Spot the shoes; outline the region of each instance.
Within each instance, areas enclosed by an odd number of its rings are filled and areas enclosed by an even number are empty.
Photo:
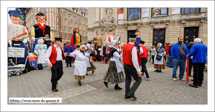
[[[173,81],[176,81],[178,79],[174,78],[173,77]]]
[[[158,69],[154,71],[156,72],[160,71],[158,70]]]
[[[160,70],[158,70],[158,72],[163,72]]]
[[[150,79],[151,78],[146,78],[146,81],[149,81]]]
[[[53,92],[58,92],[58,89],[52,89]]]
[[[88,75],[88,73],[85,74]]]
[[[129,95],[125,96],[125,99],[130,99],[131,97],[132,96],[127,96]]]
[[[81,82],[78,82],[78,85],[81,86],[82,85]]]
[[[93,69],[92,73],[93,75],[94,71]]]
[[[121,90],[123,89],[119,87],[117,83],[115,86],[116,91],[117,90]]]
[[[72,65],[69,66],[72,67]]]
[[[185,81],[185,79],[183,78],[179,78],[179,80]]]
[[[195,88],[198,88],[198,85],[190,84],[188,85]]]
[[[108,89],[108,83],[106,82],[104,82],[105,85]]]
[[[202,84],[197,85],[200,87],[202,87]]]
[[[134,96],[128,94],[128,96],[129,96],[135,100],[138,98]]]

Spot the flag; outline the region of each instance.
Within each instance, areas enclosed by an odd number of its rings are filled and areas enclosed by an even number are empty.
[[[187,58],[187,76],[186,81],[188,84],[189,78],[189,58]]]
[[[37,68],[37,66],[36,57],[31,57],[27,58],[29,59],[30,66],[35,67],[33,68]]]

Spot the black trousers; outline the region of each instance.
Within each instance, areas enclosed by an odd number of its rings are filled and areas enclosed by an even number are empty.
[[[63,73],[63,68],[62,61],[58,61],[54,64],[53,65],[51,69],[52,77],[51,76],[52,89],[56,89],[57,86],[56,85],[57,81],[62,77]]]
[[[137,72],[134,66],[129,65],[125,64],[124,65],[124,69],[126,77],[125,86],[125,90],[126,88],[125,93],[125,97],[129,96],[128,95],[128,94],[132,96],[134,96],[135,92],[141,83],[142,82],[142,78],[140,77],[138,77]],[[131,88],[130,89],[131,81],[131,75],[135,81]]]
[[[99,48],[101,48],[101,46],[97,46],[96,52],[97,51],[96,59],[97,61],[101,61],[100,53]]]
[[[154,55],[152,55],[153,65],[154,63]]]
[[[145,73],[146,74],[146,78],[150,78],[147,70],[146,65],[148,59],[146,58],[141,58],[142,68],[142,73]]]
[[[202,83],[203,76],[203,72],[205,65],[205,63],[193,63],[194,67],[194,79],[193,84],[196,85],[201,85]]]
[[[67,65],[68,68],[68,63],[71,67],[72,57],[66,57],[66,61]]]

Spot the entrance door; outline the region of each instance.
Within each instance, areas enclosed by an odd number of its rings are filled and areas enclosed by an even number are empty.
[[[198,38],[198,31],[199,27],[186,27],[184,30],[184,42],[186,45],[190,43],[192,38]]]
[[[154,46],[156,47],[158,43],[162,43],[162,47],[164,45],[165,41],[165,29],[153,29],[153,41],[152,45],[156,45]]]
[[[128,31],[127,44],[129,41],[129,37],[136,37],[135,32],[137,31],[135,30],[130,30]]]

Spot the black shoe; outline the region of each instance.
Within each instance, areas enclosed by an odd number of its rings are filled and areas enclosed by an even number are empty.
[[[69,66],[72,67],[72,65]]]
[[[93,69],[92,73],[93,75],[94,71]]]
[[[131,95],[127,95],[129,96],[135,100],[138,98],[136,97]]]
[[[116,91],[117,90],[121,90],[123,89],[119,87],[117,83],[115,86]]]
[[[53,92],[58,92],[58,89],[52,89]]]
[[[105,85],[108,89],[108,82],[104,82]]]
[[[131,97],[132,96],[127,96],[129,95],[125,96],[125,99],[130,99]]]
[[[80,87],[82,85],[80,81],[78,84]]]
[[[198,88],[198,85],[190,84],[188,85],[192,87]]]
[[[160,70],[158,70],[158,72],[163,72]]]
[[[158,69],[154,71],[156,72],[160,71],[158,70]]]

